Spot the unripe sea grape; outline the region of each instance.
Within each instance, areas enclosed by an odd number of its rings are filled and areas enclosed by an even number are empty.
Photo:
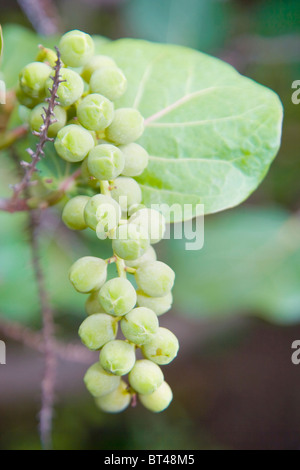
[[[104,370],[110,373],[120,376],[125,375],[131,370],[134,365],[135,361],[135,350],[134,346],[122,340],[113,340],[103,346],[100,353],[100,363]]]
[[[84,195],[79,195],[81,196],[76,196],[68,201],[64,207],[62,214],[62,219],[67,227],[73,230],[82,230],[87,227],[84,216],[84,209],[90,198]]]
[[[131,399],[131,394],[126,383],[122,379],[118,387],[118,388],[111,392],[103,396],[96,398],[95,401],[98,408],[103,411],[109,413],[118,413],[124,410],[129,406]]]
[[[150,296],[155,297],[162,297],[168,294],[171,290],[173,286],[175,278],[175,273],[169,266],[162,262],[158,261],[149,261],[142,264],[137,270],[135,274],[136,281],[140,289]]]
[[[139,398],[142,404],[149,410],[156,413],[160,412],[166,409],[170,404],[173,398],[172,390],[169,385],[164,381],[159,388],[152,393],[147,395],[139,394]]]
[[[62,61],[67,65],[71,67],[78,67],[82,66],[89,61],[94,53],[94,48],[95,48],[93,40],[90,35],[78,30],[72,30],[63,35],[60,40],[59,45],[59,49],[61,53]]]
[[[69,273],[69,278],[74,287],[78,292],[85,293],[89,293],[95,290],[98,290],[105,283],[107,275],[107,265],[105,261],[99,258],[90,256],[86,256],[79,259],[71,266]]]
[[[136,292],[132,284],[127,279],[121,278],[115,278],[106,282],[100,290],[99,295],[99,299],[101,304],[107,313],[117,316],[122,316],[126,314],[133,309],[136,303]]]
[[[117,389],[120,383],[120,377],[109,373],[102,368],[99,362],[97,362],[90,367],[87,371],[85,375],[84,380],[86,386],[89,392],[95,397],[100,397],[112,392]]]

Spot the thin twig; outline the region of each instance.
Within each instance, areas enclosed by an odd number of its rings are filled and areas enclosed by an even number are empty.
[[[0,198],[0,211],[4,211],[12,213],[32,210],[33,209],[40,209],[44,210],[60,201],[61,200],[77,178],[79,178],[81,174],[81,169],[79,168],[73,173],[61,182],[57,190],[50,192],[47,197],[42,199],[26,197],[17,199],[13,205],[10,198]]]
[[[20,126],[15,128],[10,131],[0,134],[0,150],[3,150],[11,146],[17,141],[22,138],[26,136],[28,132],[28,126],[26,125],[22,125]]]
[[[45,99],[48,103],[48,107],[44,109],[45,114],[42,115],[43,120],[43,124],[38,132],[33,132],[39,139],[35,151],[27,148],[27,151],[31,157],[31,161],[30,163],[23,161],[21,164],[25,171],[23,178],[20,182],[13,187],[13,195],[11,199],[11,208],[10,212],[13,212],[14,206],[18,206],[21,194],[27,191],[32,184],[31,180],[33,175],[37,170],[36,167],[38,163],[44,155],[44,147],[47,142],[54,140],[48,137],[48,129],[55,121],[54,107],[59,104],[57,100],[58,96],[57,93],[59,85],[63,81],[60,77],[60,72],[62,64],[59,51],[56,47],[57,55],[57,61],[54,68],[55,72],[54,77],[51,77],[53,81],[52,89],[49,89],[50,93],[50,97]]]
[[[55,5],[51,0],[17,0],[22,9],[37,32],[43,35],[51,35],[59,33],[61,29],[61,24],[60,18]]]
[[[51,440],[52,428],[54,394],[56,367],[56,356],[54,352],[54,327],[53,314],[47,290],[45,284],[44,276],[39,257],[39,247],[38,232],[40,211],[31,211],[29,216],[30,218],[30,227],[32,255],[32,262],[38,289],[38,293],[42,316],[43,324],[43,328],[42,333],[43,337],[45,360],[45,366],[44,377],[42,383],[42,405],[40,415],[40,431],[42,446],[46,449],[50,449],[52,445],[52,438]]]
[[[23,344],[27,347],[43,354],[45,353],[45,347],[43,339],[43,334],[40,332],[34,331],[16,322],[9,321],[3,318],[0,318],[0,331],[6,337]],[[57,358],[65,361],[85,364],[89,365],[93,362],[95,358],[93,353],[78,343],[65,343],[55,340],[53,350]]]

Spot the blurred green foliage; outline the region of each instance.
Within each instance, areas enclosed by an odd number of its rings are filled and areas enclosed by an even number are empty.
[[[184,45],[204,51],[216,49],[221,47],[230,30],[230,25],[232,6],[230,2],[199,0],[168,0],[160,1],[154,0],[150,1],[146,0],[132,0],[124,4],[123,11],[123,17],[126,28],[136,37],[147,39],[151,41],[162,42]]]
[[[203,249],[197,252],[184,250],[187,240],[174,240],[164,243],[168,261],[176,273],[176,281],[174,291],[176,309],[188,315],[212,318],[216,316],[253,313],[271,321],[282,323],[288,323],[300,320],[300,219],[279,208],[258,208],[247,206],[242,209],[232,210],[221,215],[207,218],[205,224],[205,241]]]

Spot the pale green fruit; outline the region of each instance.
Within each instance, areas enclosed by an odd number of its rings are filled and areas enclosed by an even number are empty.
[[[99,357],[100,363],[104,370],[116,375],[121,376],[127,374],[131,370],[134,365],[135,361],[135,347],[132,345],[122,340],[113,340],[103,346]]]
[[[93,148],[89,154],[87,162],[89,171],[96,179],[101,180],[112,180],[116,178],[122,171],[124,167],[124,156],[120,149],[114,145],[108,144],[101,144]]]
[[[144,263],[150,261],[155,261],[157,258],[156,253],[153,247],[151,246],[150,245],[143,255],[138,258],[134,260],[126,260],[126,266],[137,269],[139,267]]]
[[[77,108],[77,116],[80,123],[84,127],[89,130],[96,131],[103,131],[112,121],[114,113],[114,108],[113,103],[103,96],[98,94],[92,94],[85,97],[80,103]]]
[[[148,208],[144,208],[135,212],[130,218],[130,222],[138,225],[142,227],[147,230],[150,241],[151,244],[155,244],[159,242],[163,238],[166,228],[166,223],[165,218],[160,212],[153,209]]]
[[[144,119],[140,112],[134,108],[120,108],[115,111],[113,120],[109,127],[106,130],[106,137],[112,142],[125,145],[135,141],[143,134],[144,130]]]
[[[57,99],[60,105],[64,107],[70,106],[78,101],[84,91],[84,83],[81,77],[78,73],[73,70],[67,69],[61,69],[60,73],[60,77],[62,81],[59,85],[57,92]],[[50,96],[50,90],[53,84],[51,76],[46,82],[45,87],[45,92],[47,96]]]
[[[174,284],[175,274],[173,270],[166,264],[162,262],[158,261],[147,261],[140,266],[137,270],[135,274],[135,278],[138,285],[140,289],[148,295],[154,297],[162,297],[168,294],[171,290]]]
[[[106,313],[99,301],[99,290],[92,292],[88,297],[85,303],[85,309],[87,314],[89,315],[93,315],[99,313]]]
[[[46,64],[41,62],[32,62],[24,67],[21,71],[19,75],[19,84],[21,89],[24,93],[32,98],[42,99],[45,95],[45,84],[52,71],[52,68]],[[53,83],[51,80],[51,87]]]
[[[110,413],[118,413],[124,411],[129,405],[131,401],[131,394],[126,383],[122,380],[121,380],[118,388],[112,392],[96,399],[96,404],[99,409],[105,412]]]
[[[115,338],[117,333],[118,328],[118,324],[115,318],[110,315],[103,313],[97,313],[86,318],[81,325],[79,329],[79,335],[83,344],[91,350],[98,350],[107,343]]]
[[[101,286],[105,283],[107,275],[107,265],[105,261],[99,258],[94,257],[90,256],[86,256],[79,259],[74,263],[70,269],[69,274],[69,278],[74,287],[78,292],[85,293],[89,293],[95,290],[99,290]]]
[[[171,292],[162,297],[151,297],[146,294],[142,291],[138,290],[137,293],[137,305],[141,307],[145,307],[149,308],[155,312],[157,316],[163,315],[165,313],[171,309],[173,301],[173,297]]]
[[[109,232],[116,228],[119,220],[119,216],[112,204],[102,204],[98,209],[96,215],[97,220],[98,218],[98,223],[96,227],[96,234],[99,239],[102,240],[106,239],[109,235]]]
[[[52,67],[53,67],[56,65],[57,59],[57,53],[53,50],[49,48],[39,45],[39,50],[38,54],[36,58],[36,61],[41,62],[43,62]]]
[[[69,162],[79,162],[83,160],[94,146],[94,140],[90,132],[78,125],[74,124],[70,124],[62,128],[58,133],[54,143],[55,148],[59,156],[65,160]]]
[[[143,345],[147,343],[158,330],[159,326],[157,315],[151,310],[143,307],[135,308],[122,318],[120,323],[121,329],[125,337],[130,341],[138,345]]]
[[[125,157],[125,165],[123,170],[122,175],[130,177],[134,177],[140,175],[148,165],[149,156],[147,151],[141,146],[135,143],[130,143],[126,145],[121,145],[119,148],[123,153]]]
[[[153,412],[157,413],[162,411],[166,409],[170,404],[173,398],[172,390],[169,385],[164,381],[157,390],[150,394],[146,395],[140,394],[139,398],[142,404],[148,409]]]
[[[150,360],[160,365],[164,365],[170,363],[177,355],[179,349],[179,345],[178,340],[174,334],[169,330],[160,326],[158,330],[151,338],[147,343],[142,346],[142,352],[145,357]]]
[[[149,241],[147,232],[140,227],[138,227],[133,224],[125,224],[119,226],[115,233],[115,237],[112,242],[112,247],[115,254],[121,258],[125,260],[129,260],[136,259],[142,256],[146,251],[149,246]]]
[[[110,197],[102,194],[98,194],[90,198],[84,209],[84,215],[86,223],[91,229],[96,230],[100,221],[103,226],[107,223],[106,231],[111,230],[117,226],[119,222],[121,214],[121,209],[117,202]]]
[[[147,207],[143,204],[134,204],[130,206],[129,205],[128,211],[128,215],[129,217],[139,210],[142,209],[146,208]]]
[[[60,129],[61,129],[65,126],[67,118],[67,114],[64,108],[60,106],[56,106],[54,109],[54,116],[50,118],[57,121],[49,126],[47,135],[50,137],[55,137]],[[29,125],[30,123],[31,130],[38,132],[44,123],[42,115],[45,115],[45,109],[45,103],[41,103],[35,107],[31,112],[29,120]]]
[[[62,81],[59,85],[57,92],[58,97],[57,99],[60,105],[64,107],[68,107],[72,105],[79,100],[82,95],[84,91],[84,83],[82,79],[78,73],[70,69],[62,68],[60,72],[60,77]],[[50,89],[52,88],[53,82],[51,77],[46,80],[45,86],[45,92],[47,96],[50,96]]]
[[[87,184],[92,188],[98,191],[99,193],[100,183],[100,182],[94,178],[91,174],[88,169],[87,162],[87,158],[86,158],[82,161],[81,166],[81,179],[84,180],[84,184]]]
[[[21,105],[25,106],[27,108],[32,109],[40,103],[40,102],[44,100],[44,96],[40,97],[41,98],[32,97],[26,94],[19,85],[17,85],[16,90],[16,97]]]
[[[84,216],[84,209],[90,198],[84,195],[76,196],[68,201],[64,207],[62,214],[62,219],[65,225],[69,228],[73,230],[82,230],[87,227]]]
[[[87,371],[85,375],[84,380],[86,386],[89,392],[95,397],[100,397],[112,392],[117,389],[120,383],[120,377],[109,373],[102,368],[99,362],[97,362],[90,367]]]
[[[31,110],[25,106],[20,104],[18,107],[18,115],[22,121],[22,122],[27,123],[29,123],[31,114]]]
[[[93,73],[90,79],[90,88],[93,93],[98,93],[108,98],[109,100],[114,101],[120,98],[125,92],[127,88],[127,81],[125,76],[121,69],[116,66],[106,66],[98,69]]]
[[[160,367],[156,364],[151,361],[143,359],[145,360],[138,360],[130,372],[128,378],[130,384],[133,389],[138,393],[147,395],[152,393],[160,387],[164,380],[164,376],[162,371]]]
[[[68,66],[73,67],[80,67],[87,63],[91,58],[93,56],[95,47],[94,42],[91,36],[81,31],[77,30],[72,30],[63,35],[60,40],[59,45],[59,49],[61,53],[61,57],[63,62]]]
[[[99,295],[99,299],[101,304],[107,313],[117,316],[122,316],[126,314],[133,309],[136,303],[136,292],[132,284],[127,279],[123,278],[115,278],[106,282],[101,289]]]
[[[141,189],[139,185],[133,178],[125,177],[117,177],[114,182],[113,188],[111,192],[112,197],[121,205],[122,211],[126,212],[129,207],[134,204],[139,204],[142,199],[142,194]]]
[[[116,63],[115,62],[112,58],[104,55],[95,55],[85,64],[81,73],[82,78],[88,83],[89,83],[92,75],[96,70],[101,68],[108,67],[116,67]]]

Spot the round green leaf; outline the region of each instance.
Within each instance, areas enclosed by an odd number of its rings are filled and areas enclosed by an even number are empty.
[[[105,44],[102,52],[112,56],[123,70],[128,80],[128,89],[125,95],[116,103],[117,107],[135,107],[145,116],[145,132],[138,142],[146,148],[150,156],[148,168],[137,179],[142,187],[144,203],[148,206],[152,204],[193,204],[192,215],[198,215],[196,204],[204,204],[205,214],[214,213],[237,205],[247,198],[256,188],[264,177],[279,148],[281,135],[282,105],[277,95],[272,91],[241,75],[229,65],[217,59],[185,47],[156,44],[138,40],[124,39]],[[174,222],[184,218],[176,216]]]

